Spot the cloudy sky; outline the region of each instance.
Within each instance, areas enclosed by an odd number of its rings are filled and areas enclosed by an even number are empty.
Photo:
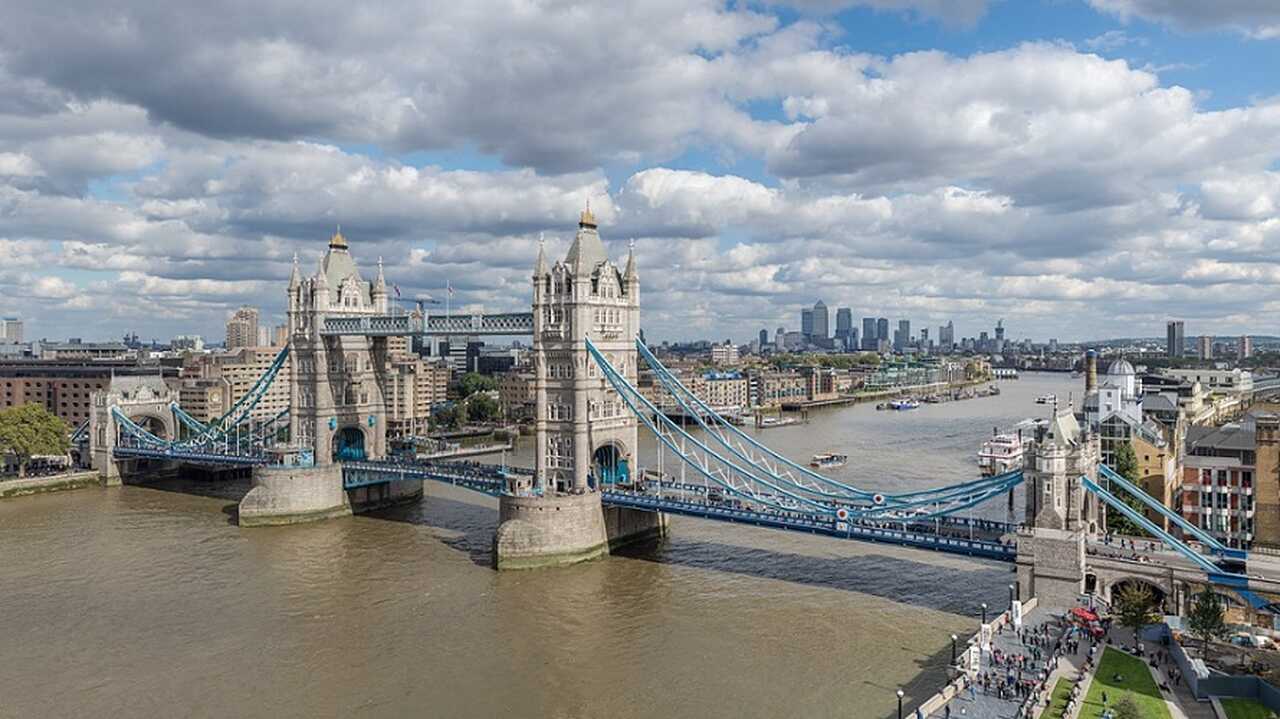
[[[0,314],[24,317],[29,337],[110,338],[132,329],[147,339],[194,331],[219,340],[229,309],[246,302],[279,319],[292,254],[312,269],[337,223],[369,271],[380,255],[405,299],[455,287],[454,306],[499,311],[528,307],[529,274],[540,233],[561,254],[588,199],[616,257],[633,237],[640,259],[645,332],[655,339],[748,338],[762,327],[797,327],[800,306],[816,301],[931,327],[951,318],[965,336],[1004,320],[1011,336],[1066,339],[1161,334],[1167,317],[1186,318],[1188,334],[1280,331],[1280,47],[1280,4],[1272,0],[787,0],[774,4],[663,0],[628,3],[264,1],[7,0],[0,9]]]

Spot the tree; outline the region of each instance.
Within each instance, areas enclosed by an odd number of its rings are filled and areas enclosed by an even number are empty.
[[[1139,470],[1135,450],[1130,442],[1125,442],[1116,446],[1113,455],[1112,469],[1119,475],[1140,488]],[[1148,536],[1147,532],[1139,527],[1136,523],[1113,508],[1109,508],[1106,518],[1107,532],[1132,536]],[[1146,505],[1126,491],[1113,491],[1115,495],[1128,506],[1140,513],[1145,513]]]
[[[1117,699],[1114,709],[1114,715],[1115,719],[1143,719],[1143,715],[1135,700],[1130,696],[1126,694]]]
[[[484,391],[491,391],[497,389],[497,382],[493,377],[487,376],[474,372],[468,372],[462,376],[459,382],[459,386],[461,393],[464,398],[469,397],[473,394]]]
[[[1207,585],[1196,595],[1187,619],[1188,630],[1202,641],[1202,657],[1207,651],[1207,645],[1212,639],[1225,637],[1228,631],[1225,621],[1225,611],[1220,598],[1211,586]]]
[[[25,477],[27,466],[34,455],[67,455],[70,445],[69,428],[63,421],[38,404],[30,403],[0,411],[0,451],[14,455],[18,461],[19,477]]]
[[[457,429],[466,423],[466,411],[464,403],[450,403],[450,404],[434,409],[430,418],[430,425],[434,428]]]
[[[485,394],[475,394],[467,399],[466,413],[468,417],[480,422],[485,422],[493,420],[499,415],[500,409],[498,402],[491,397]]]
[[[1148,585],[1138,582],[1128,582],[1122,586],[1113,603],[1113,612],[1119,624],[1132,630],[1136,644],[1141,629],[1146,626],[1158,622],[1160,617],[1156,610],[1155,592]]]

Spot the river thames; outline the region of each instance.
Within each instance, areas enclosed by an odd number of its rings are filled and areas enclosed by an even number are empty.
[[[890,717],[901,687],[910,707],[940,686],[950,653],[949,635],[975,632],[981,602],[1003,609],[1013,571],[1008,564],[676,517],[663,544],[564,569],[499,574],[488,567],[497,500],[430,482],[422,502],[369,515],[295,527],[242,529],[234,525],[234,506],[248,483],[177,482],[82,491],[0,501],[4,557],[0,564],[0,717],[749,717]],[[1049,413],[1033,399],[1043,393],[1080,394],[1082,379],[1034,373],[1000,385],[1002,395],[890,413],[865,405],[813,412],[811,423],[758,431],[763,441],[801,462],[822,451],[849,453],[851,461],[834,475],[867,488],[904,492],[977,477],[975,452],[994,427]],[[531,463],[529,438],[510,463]],[[1002,500],[983,515],[1004,518]]]

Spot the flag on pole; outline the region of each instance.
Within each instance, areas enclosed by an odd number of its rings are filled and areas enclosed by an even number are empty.
[[[397,285],[393,285],[397,299],[401,298],[401,293],[400,289]]]
[[[451,281],[447,280],[446,288],[448,296],[454,296],[454,290],[451,285]]]

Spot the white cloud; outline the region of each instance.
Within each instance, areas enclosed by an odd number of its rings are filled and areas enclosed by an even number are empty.
[[[1112,14],[1125,20],[1136,18],[1170,24],[1183,29],[1196,30],[1230,28],[1260,39],[1271,39],[1280,37],[1280,5],[1270,0],[1214,0],[1207,2],[1200,0],[1087,0],[1097,10]]]

